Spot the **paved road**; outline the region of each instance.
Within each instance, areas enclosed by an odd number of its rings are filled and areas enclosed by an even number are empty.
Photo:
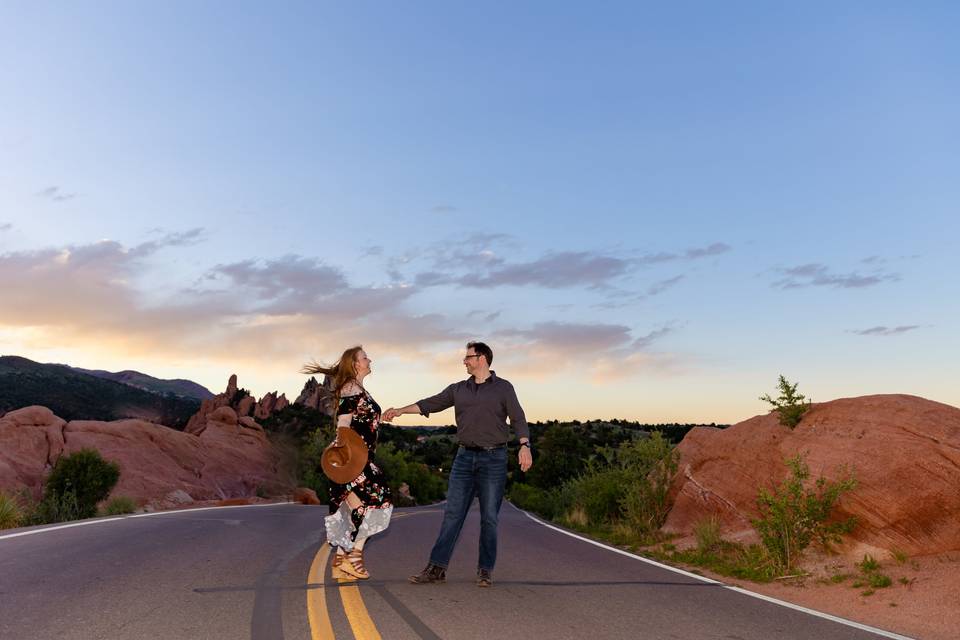
[[[477,511],[470,514],[445,585],[410,585],[405,578],[423,567],[439,525],[441,506],[396,510],[390,529],[369,542],[366,555],[371,581],[340,585],[329,579],[328,546],[321,541],[324,508],[287,504],[171,512],[9,537],[11,531],[0,533],[0,636],[3,640],[146,639],[367,639],[576,638],[789,639],[876,639],[880,635],[751,597],[590,544],[542,525],[506,503],[502,512],[500,556],[493,589],[479,589],[474,584],[478,532]]]

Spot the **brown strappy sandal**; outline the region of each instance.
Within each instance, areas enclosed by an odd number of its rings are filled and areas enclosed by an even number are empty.
[[[342,567],[346,555],[334,552],[331,567],[331,576],[333,579],[348,580],[356,580],[357,578],[345,572]]]
[[[346,554],[345,560],[338,567],[341,572],[345,573],[354,578],[359,579],[368,579],[370,575],[364,566],[362,551],[355,548]]]

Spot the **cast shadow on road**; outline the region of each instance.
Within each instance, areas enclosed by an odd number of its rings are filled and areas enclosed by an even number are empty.
[[[498,580],[495,586],[531,586],[554,587],[595,587],[650,586],[714,588],[725,586],[718,583],[654,581],[645,580],[627,581],[568,581]],[[366,580],[362,581],[347,581],[329,584],[325,583],[309,583],[302,585],[287,586],[271,585],[266,587],[244,586],[200,587],[192,589],[195,594],[254,591],[266,589],[285,591],[303,591],[317,589],[338,589],[355,585],[372,588],[395,587],[399,585],[413,587],[407,580]],[[474,585],[474,580],[448,580],[446,585]],[[429,585],[414,587],[426,591],[442,590],[445,585]]]

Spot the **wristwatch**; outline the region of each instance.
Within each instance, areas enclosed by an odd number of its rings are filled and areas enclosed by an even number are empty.
[[[518,445],[521,447],[526,447],[532,451],[532,449],[531,445],[529,441],[525,441],[527,442],[522,442]]]

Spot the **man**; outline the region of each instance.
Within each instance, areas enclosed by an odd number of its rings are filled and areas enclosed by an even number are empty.
[[[507,468],[507,443],[510,439],[507,417],[519,440],[519,465],[524,473],[532,466],[528,425],[512,385],[489,368],[494,357],[491,348],[483,342],[469,342],[463,362],[470,376],[465,380],[450,385],[440,393],[399,409],[390,408],[382,416],[387,422],[402,414],[418,413],[425,416],[454,406],[459,447],[449,476],[446,507],[440,531],[425,569],[409,579],[416,584],[444,582],[446,570],[466,516],[475,495],[480,499],[481,525],[477,586],[486,587],[492,586],[492,572],[496,561],[498,516],[504,493]]]

